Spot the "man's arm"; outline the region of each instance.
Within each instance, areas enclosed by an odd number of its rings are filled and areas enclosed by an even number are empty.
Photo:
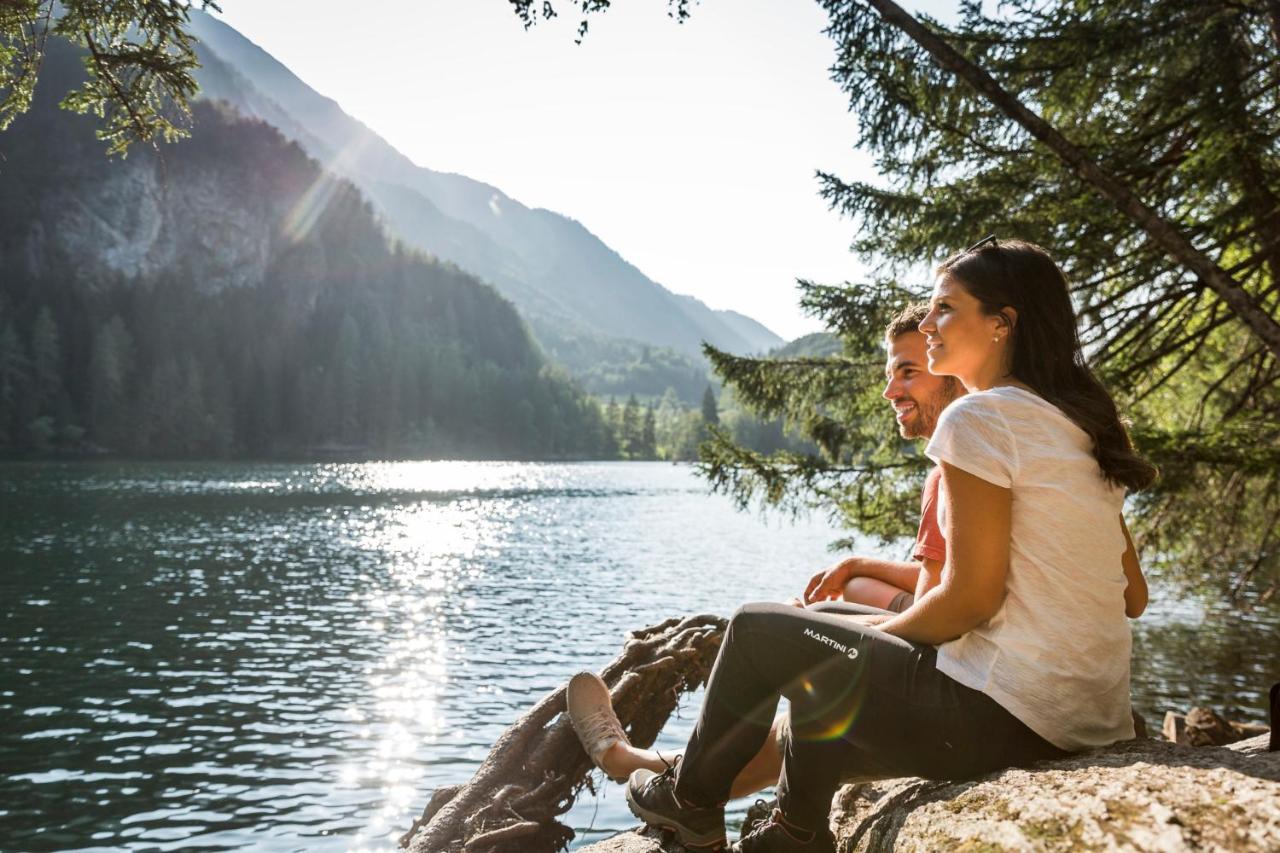
[[[855,577],[868,577],[890,584],[904,591],[912,591],[918,589],[922,566],[917,562],[890,561],[874,558],[853,556],[815,575],[807,585],[803,598],[805,605],[820,601],[840,598],[847,583]]]
[[[946,539],[948,550],[939,585],[931,589],[908,610],[880,624],[882,630],[911,641],[936,645],[956,638],[991,618],[1003,604],[1010,554],[1012,492],[944,462],[942,475],[948,500]]]
[[[905,591],[916,590],[922,566],[918,561],[893,561],[867,557],[852,557],[848,561],[851,571],[849,578],[866,577],[885,582]]]

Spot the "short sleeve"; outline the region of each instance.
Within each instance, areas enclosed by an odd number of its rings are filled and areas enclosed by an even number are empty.
[[[961,397],[950,404],[941,415],[931,439],[925,450],[926,455],[937,463],[945,462],[1000,487],[1011,488],[1017,469],[1017,456],[1015,438],[999,408],[999,397],[979,393]]]
[[[918,560],[929,559],[944,563],[946,555],[946,542],[939,523],[938,513],[939,490],[941,478],[941,470],[935,466],[929,473],[922,492],[921,517],[916,540],[911,559]]]

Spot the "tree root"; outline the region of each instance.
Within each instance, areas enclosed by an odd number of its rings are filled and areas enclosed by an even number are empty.
[[[582,788],[589,785],[593,764],[582,749],[565,713],[565,685],[544,698],[503,733],[468,783],[437,789],[421,816],[399,842],[412,853],[536,853],[564,849],[574,832],[554,819],[571,807]],[[620,655],[600,674],[610,690],[614,708],[633,744],[649,747],[678,705],[680,694],[704,685],[717,654],[726,624],[720,617],[705,615],[671,619],[631,633]]]

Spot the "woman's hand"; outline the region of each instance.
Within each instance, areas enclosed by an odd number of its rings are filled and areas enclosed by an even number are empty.
[[[847,618],[859,624],[869,627],[877,627],[882,624],[893,618],[895,614],[867,614],[865,615],[849,615]]]
[[[804,592],[803,601],[806,605],[826,600],[837,599],[843,596],[844,587],[853,576],[853,569],[856,558],[849,558],[823,571],[816,573],[807,584]]]

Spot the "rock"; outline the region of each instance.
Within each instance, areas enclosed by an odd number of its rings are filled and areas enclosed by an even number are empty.
[[[1186,746],[1222,746],[1269,732],[1268,726],[1226,720],[1208,708],[1196,707],[1183,716],[1171,711],[1166,713],[1162,728],[1164,739]]]
[[[21,256],[33,275],[51,267],[68,270],[85,287],[96,287],[104,272],[117,275],[122,280],[152,284],[173,275],[193,275],[196,288],[210,294],[229,288],[258,287],[268,278],[273,236],[283,215],[245,185],[246,178],[233,172],[240,163],[230,158],[187,156],[168,161],[144,151],[137,155],[106,169],[97,164],[91,175],[67,186],[59,185],[42,195]]]
[[[1162,726],[1162,734],[1167,741],[1183,745],[1188,745],[1186,735],[1185,716],[1172,711],[1167,711]]]
[[[664,844],[661,839],[644,834],[642,830],[637,829],[619,834],[609,839],[579,849],[579,853],[647,853],[678,853],[685,849],[669,842]]]
[[[1185,727],[1188,743],[1192,746],[1225,745],[1243,739],[1225,720],[1209,709],[1197,707],[1189,711],[1185,720]]]
[[[1257,755],[1277,751],[1275,747],[1269,744],[1269,734],[1264,732],[1244,740],[1228,745],[1228,749],[1247,755]]]
[[[1185,747],[1159,740],[1140,739],[1025,769],[1010,769],[971,781],[951,783],[908,779],[844,786],[833,800],[832,822],[840,850],[870,851],[959,849],[968,851],[1097,849],[1182,851],[1199,850],[1271,851],[1280,849],[1280,753],[1266,752],[1266,734],[1226,747]],[[632,832],[581,849],[581,853],[672,853],[655,839]]]

